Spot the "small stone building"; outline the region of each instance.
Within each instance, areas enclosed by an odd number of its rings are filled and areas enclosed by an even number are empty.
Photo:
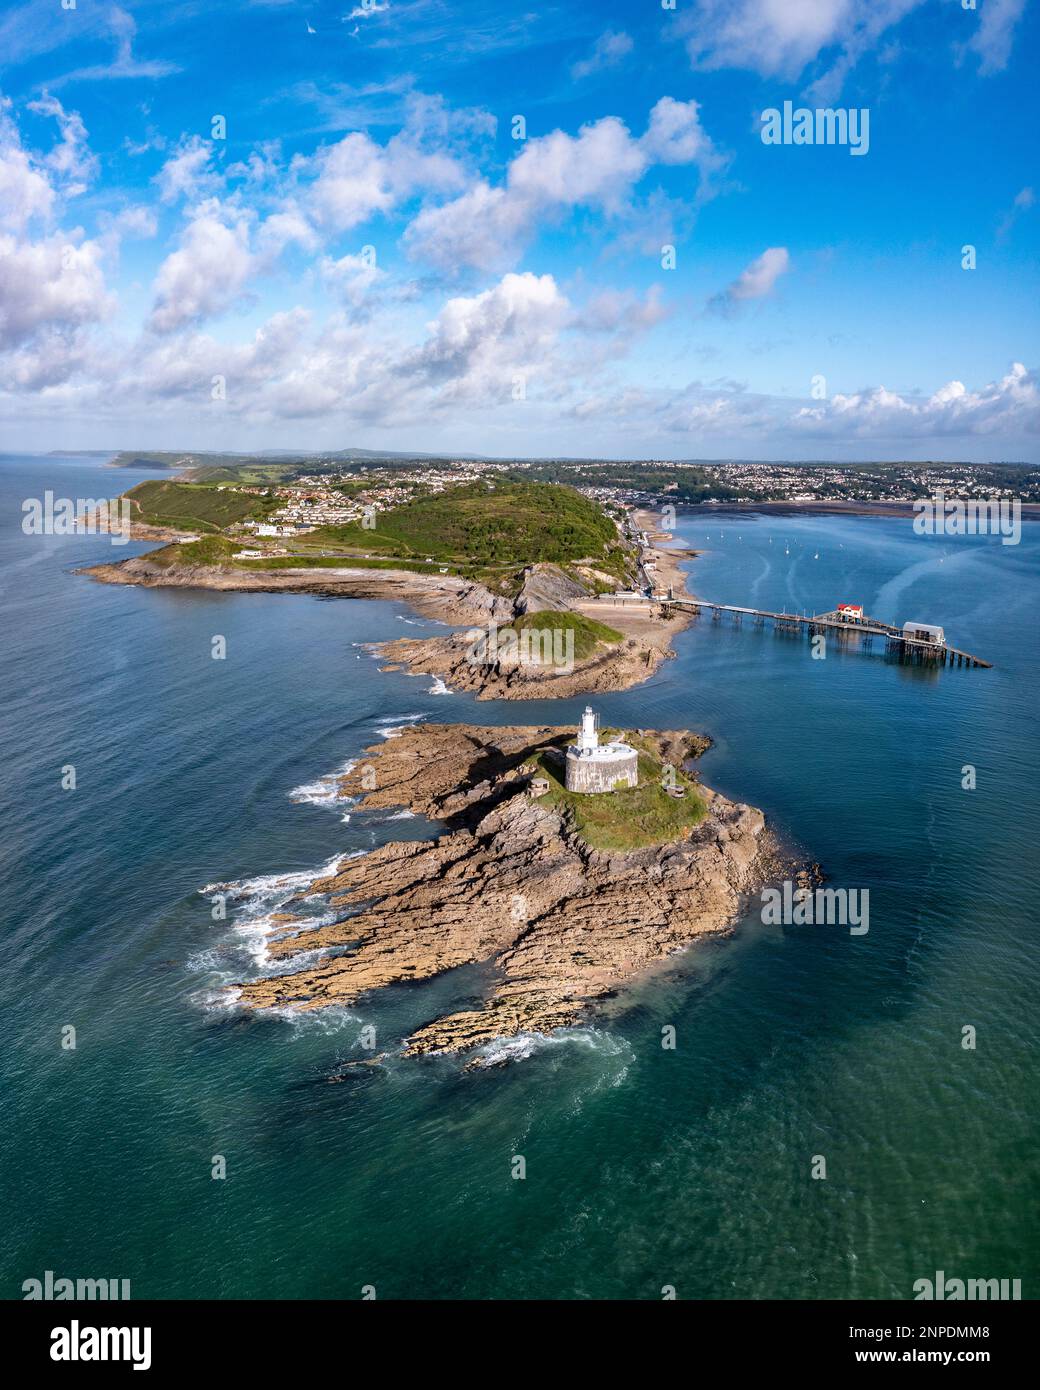
[[[605,793],[638,786],[638,752],[620,740],[599,744],[599,717],[587,706],[581,721],[576,742],[567,747],[565,763],[565,785],[567,790],[584,794]]]

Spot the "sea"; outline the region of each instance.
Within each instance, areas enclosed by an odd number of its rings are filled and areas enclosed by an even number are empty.
[[[676,655],[643,687],[594,699],[606,724],[705,731],[715,743],[699,764],[704,782],[763,809],[779,837],[826,872],[828,886],[869,893],[869,930],[765,922],[755,901],[729,937],[693,945],[569,1030],[493,1043],[473,1069],[458,1057],[403,1058],[400,1040],[424,1021],[474,1000],[485,976],[474,966],[307,1016],[246,1014],[234,1005],[234,983],[275,969],[264,954],[273,915],[336,858],[437,829],[396,811],[365,813],[333,796],[336,775],[365,749],[416,721],[575,724],[585,701],[478,702],[430,678],[382,671],[365,643],[443,630],[392,602],[101,586],[76,569],[148,550],[97,535],[25,535],[27,499],[110,497],[153,473],[112,469],[99,456],[0,457],[0,614],[2,618],[0,908],[3,920],[0,1295],[17,1300],[28,1278],[127,1278],[137,1298],[538,1299],[843,1299],[911,1299],[921,1278],[1020,1278],[1025,1299],[1040,1294],[1038,1024],[1040,527],[1026,522],[1018,546],[993,537],[920,537],[907,519],[686,512],[675,538],[700,553],[687,564],[691,589],[718,602],[813,612],[856,601],[882,620],[941,622],[951,642],[994,663],[991,670],[903,665],[853,639],[815,656],[807,638],[703,616],[676,637]]]

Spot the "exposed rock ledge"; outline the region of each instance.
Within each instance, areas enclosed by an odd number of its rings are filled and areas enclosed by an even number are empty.
[[[81,572],[100,582],[158,587],[198,588],[221,591],[294,592],[323,596],[386,599],[408,603],[424,615],[452,623],[508,622],[513,616],[513,604],[479,584],[455,576],[427,575],[403,571],[352,567],[249,570],[207,565],[151,564],[148,554],[118,562],[87,567]]]
[[[586,660],[574,661],[571,668],[501,658],[490,664],[475,663],[470,656],[474,640],[463,631],[442,638],[400,639],[375,645],[374,650],[390,660],[386,670],[406,669],[412,675],[427,674],[441,677],[451,689],[475,692],[479,700],[508,699],[561,699],[594,692],[598,693],[628,689],[652,677],[661,662],[675,655],[668,646],[672,633],[663,623],[659,644],[630,637],[619,643],[601,646],[598,652]]]
[[[614,992],[626,980],[698,937],[728,929],[744,898],[775,870],[776,854],[761,811],[702,788],[708,816],[677,842],[620,853],[592,851],[555,807],[528,798],[521,767],[542,749],[561,746],[573,737],[573,729],[426,724],[369,749],[342,781],[341,795],[359,797],[361,807],[403,806],[446,823],[447,833],[432,842],[395,843],[339,863],[336,873],[310,886],[350,915],[333,925],[296,931],[286,922],[269,947],[273,957],[288,959],[302,951],[346,949],[284,975],[237,985],[243,1005],[308,1010],[350,1001],[389,984],[428,978],[465,963],[490,962],[495,976],[480,1006],[433,1019],[405,1041],[407,1054],[463,1050],[523,1032],[544,1033],[576,1022],[594,1002]],[[705,748],[707,740],[683,732],[646,734],[665,761],[679,765]]]

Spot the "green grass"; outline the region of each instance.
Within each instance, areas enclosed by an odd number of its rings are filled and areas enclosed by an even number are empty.
[[[162,566],[183,565],[226,566],[230,564],[230,557],[239,548],[238,544],[221,535],[207,535],[196,541],[183,543],[175,542],[147,554],[148,563]]]
[[[435,574],[440,572],[441,565],[386,558],[362,558],[348,555],[332,556],[309,556],[305,554],[293,554],[286,556],[274,556],[262,559],[235,561],[236,567],[248,569],[351,568],[390,570],[403,570],[416,573]]]
[[[567,791],[563,783],[564,763],[544,754],[537,761],[549,782],[550,790],[539,802],[556,805],[567,814],[576,831],[592,849],[612,851],[625,851],[678,841],[705,818],[706,806],[697,786],[679,767],[674,770],[675,783],[685,789],[685,798],[677,799],[668,795],[663,787],[664,768],[661,760],[646,741],[626,732],[625,739],[639,754],[639,787],[602,794],[580,794]]]
[[[496,591],[513,596],[521,586],[524,566],[544,562],[558,565],[575,579],[574,563],[584,560],[626,582],[632,557],[619,542],[615,526],[599,506],[572,489],[551,483],[480,482],[451,487],[440,493],[420,495],[395,508],[377,514],[372,530],[356,523],[324,527],[292,538],[292,555],[242,563],[252,568],[335,567],[345,565],[436,574],[442,567],[453,574],[488,585]],[[236,522],[265,519],[281,505],[275,498],[218,490],[215,483],[155,479],[140,484],[128,492],[138,522],[217,535]],[[575,639],[592,647],[598,639],[576,626]]]
[[[578,613],[567,611],[546,610],[527,614],[515,620],[510,626],[518,632],[529,629],[574,632],[574,656],[581,661],[593,655],[601,643],[613,644],[624,640],[621,632]]]
[[[156,479],[141,483],[124,494],[132,502],[133,519],[142,523],[192,531],[218,532],[231,524],[248,519],[261,520],[279,504],[260,496],[218,490],[216,486]]]
[[[374,530],[355,524],[320,529],[305,538],[306,545],[321,548],[333,545],[411,559],[430,557],[443,563],[506,568],[541,562],[566,562],[590,557],[605,565],[617,539],[615,527],[598,505],[571,489],[551,484],[477,482],[450,488],[439,494],[419,497],[392,510],[378,513]]]

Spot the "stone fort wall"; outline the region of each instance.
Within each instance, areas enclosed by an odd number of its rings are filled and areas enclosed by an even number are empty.
[[[586,794],[611,792],[621,787],[634,787],[638,785],[638,754],[634,749],[630,756],[603,761],[592,758],[566,758],[565,784],[568,790]]]

